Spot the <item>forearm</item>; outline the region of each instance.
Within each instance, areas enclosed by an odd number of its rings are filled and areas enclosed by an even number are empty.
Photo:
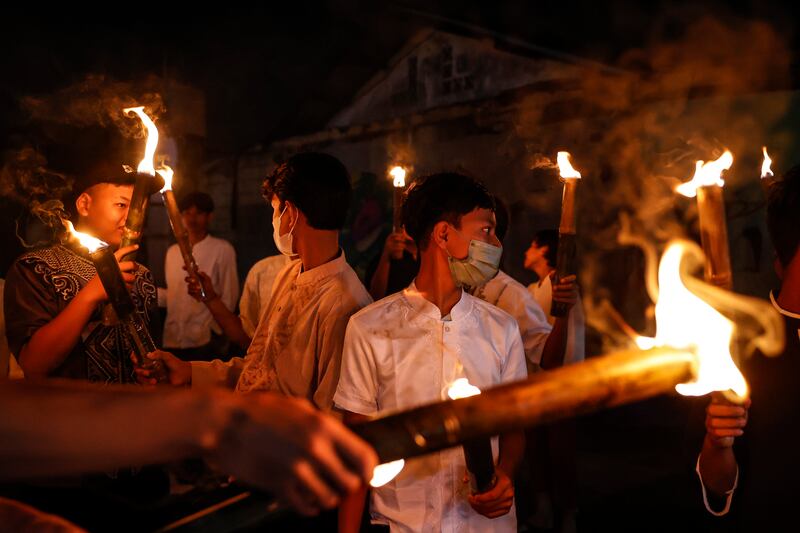
[[[388,288],[388,281],[390,265],[390,258],[388,254],[384,252],[381,257],[377,268],[370,282],[369,292],[373,299],[377,301],[385,296]]]
[[[211,391],[200,393],[177,389],[163,389],[147,391],[133,387],[96,387],[86,384],[70,384],[52,382],[48,384],[10,383],[0,386],[0,480],[96,472],[118,467],[165,462],[210,451],[231,422],[234,410],[226,396]]]
[[[367,486],[363,486],[359,490],[343,498],[338,511],[338,533],[359,533],[361,526],[361,518],[363,514],[368,490]]]
[[[251,339],[244,330],[240,317],[230,311],[221,298],[217,297],[205,302],[206,306],[227,337],[235,343],[245,349],[249,347]]]
[[[83,330],[90,319],[98,303],[88,298],[81,290],[55,318],[35,332],[21,350],[19,356],[20,365],[28,377],[46,377],[62,363],[77,343]]]
[[[507,474],[512,480],[523,457],[525,450],[525,439],[524,432],[519,431],[502,434],[499,440],[499,460],[497,466]]]
[[[542,369],[546,370],[563,366],[567,344],[568,332],[568,317],[557,317],[554,323],[552,330],[548,336],[542,352],[541,365]]]
[[[699,461],[699,469],[702,480],[707,490],[718,496],[722,496],[733,488],[735,482],[738,466],[732,447],[723,447],[715,446],[707,436],[704,441]]]

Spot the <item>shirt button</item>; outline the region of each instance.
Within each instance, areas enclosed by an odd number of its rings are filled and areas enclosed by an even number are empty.
[[[445,327],[445,331],[448,332],[450,331],[450,328],[449,327]]]

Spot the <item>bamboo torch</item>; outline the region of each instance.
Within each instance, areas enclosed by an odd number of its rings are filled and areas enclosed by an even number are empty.
[[[158,143],[159,135],[158,130],[154,123],[144,111],[144,106],[125,108],[123,112],[127,115],[137,114],[147,130],[147,138],[144,156],[138,165],[136,179],[123,234],[121,246],[129,246],[140,242],[149,198],[151,194],[159,189],[154,180],[161,181],[156,176],[153,160]],[[134,261],[137,253],[133,252],[126,255],[122,260]]]
[[[731,167],[734,158],[730,151],[726,151],[718,160],[707,162],[697,161],[695,173],[691,181],[679,185],[676,190],[685,196],[697,198],[698,213],[702,247],[706,257],[705,270],[705,278],[708,283],[728,290],[732,289],[733,284],[731,268],[723,191],[724,181],[721,177],[722,173]]]
[[[401,166],[395,166],[389,170],[389,174],[393,179],[393,232],[396,233],[402,230],[402,223],[401,219],[402,213],[402,197],[405,187],[406,169]]]
[[[123,279],[118,263],[110,247],[104,242],[89,235],[74,230],[71,223],[67,222],[69,232],[89,251],[89,255],[97,271],[98,276],[107,294],[109,303],[112,307],[119,321],[123,323],[127,330],[140,366],[147,367],[153,366],[145,355],[156,350],[156,346],[141,316],[137,311]]]
[[[465,441],[462,447],[473,493],[480,494],[491,490],[497,482],[490,439],[485,437]],[[448,389],[448,396],[453,400],[475,396],[481,393],[480,389],[469,383],[468,378],[458,378]]]
[[[576,230],[576,197],[578,182],[582,175],[571,166],[569,152],[558,152],[557,159],[561,179],[564,183],[563,188],[560,224],[559,225],[559,239],[556,270],[556,283],[562,278],[576,273],[576,249],[577,245]],[[563,317],[568,314],[569,308],[563,304],[553,301],[551,305],[551,315],[555,317]]]
[[[188,275],[196,282],[200,289],[200,295],[202,300],[206,301],[206,295],[202,283],[198,274],[199,269],[192,252],[192,246],[190,242],[188,233],[184,227],[179,209],[172,188],[172,180],[175,172],[167,165],[157,170],[158,174],[164,179],[164,187],[161,192],[168,215],[169,221],[183,259]]]

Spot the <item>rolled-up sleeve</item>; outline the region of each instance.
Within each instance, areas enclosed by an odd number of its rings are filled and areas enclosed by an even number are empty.
[[[235,357],[226,362],[217,359],[209,362],[191,361],[192,373],[192,388],[198,388],[221,387],[230,389],[234,389],[245,365],[245,358]]]

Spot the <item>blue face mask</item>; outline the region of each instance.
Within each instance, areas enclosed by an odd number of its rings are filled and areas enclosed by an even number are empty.
[[[468,255],[465,259],[455,259],[445,250],[448,254],[448,262],[451,274],[456,285],[460,287],[467,286],[474,288],[482,286],[495,277],[498,273],[503,250],[501,246],[497,246],[475,239],[471,239],[469,244]],[[460,235],[465,238],[461,232],[453,228]]]

